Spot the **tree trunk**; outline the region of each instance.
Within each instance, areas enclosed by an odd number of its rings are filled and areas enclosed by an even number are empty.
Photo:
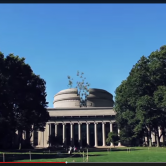
[[[148,133],[149,137],[148,135],[149,141],[149,147],[152,147],[152,139],[151,135],[151,131],[152,130],[148,131]]]
[[[11,132],[10,135],[10,147],[8,148],[12,148],[13,146],[13,132]]]
[[[165,129],[164,127],[162,132],[163,138],[163,146],[165,146]]]
[[[164,137],[165,133],[164,128],[159,129],[161,130],[161,134],[159,136],[159,143],[161,140],[162,135],[163,137],[163,146],[164,144],[165,138]],[[161,144],[160,143],[160,145],[161,145]]]
[[[148,131],[148,135],[149,143],[149,147],[152,147],[152,142],[151,133],[151,129],[148,127],[146,127]]]
[[[30,131],[26,130],[26,147],[29,148],[31,147],[30,138],[31,140]]]
[[[19,150],[21,150],[21,142],[19,142]]]
[[[159,137],[160,136],[156,136],[156,141],[157,145],[155,146],[159,147],[160,146]]]
[[[149,144],[149,134],[147,130],[146,134],[147,138],[146,146],[150,145]]]
[[[159,147],[160,145],[160,138],[158,130],[158,126],[155,130],[156,140],[157,145],[155,146]]]
[[[147,146],[149,145],[149,136],[147,128],[146,130],[145,128],[143,137],[144,143],[144,145]]]

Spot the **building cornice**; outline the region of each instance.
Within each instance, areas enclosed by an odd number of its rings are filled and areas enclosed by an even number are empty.
[[[57,108],[47,108],[48,111],[63,111],[74,110],[72,111],[77,110],[102,110],[100,109],[105,110],[111,110],[109,109],[113,110],[113,107],[86,107],[74,108],[76,107],[72,108],[71,107],[67,108],[59,108],[55,107]]]
[[[84,108],[78,109],[80,108],[60,109],[48,109],[48,110],[50,117],[69,117],[80,116],[78,117],[87,116],[109,116],[116,115],[116,112],[112,109],[114,108],[107,107],[109,108],[97,107],[99,108],[93,107],[95,108]]]

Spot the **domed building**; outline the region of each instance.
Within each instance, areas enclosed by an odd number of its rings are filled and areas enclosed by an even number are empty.
[[[34,133],[32,139],[34,146],[39,147],[46,147],[53,146],[51,141],[49,141],[50,136],[59,138],[58,144],[62,145],[73,146],[94,146],[96,147],[101,146],[105,147],[106,146],[113,146],[111,145],[106,145],[106,140],[107,136],[110,131],[114,131],[119,132],[116,125],[115,120],[115,113],[113,109],[113,105],[114,103],[113,99],[113,95],[106,91],[101,89],[89,89],[89,95],[87,98],[87,103],[86,107],[80,107],[80,98],[78,94],[78,89],[69,89],[63,90],[57,93],[54,97],[53,106],[55,108],[48,108],[48,111],[51,118],[47,123],[44,132],[39,131]],[[118,146],[121,146],[120,142]]]
[[[89,96],[87,98],[87,106],[90,107],[113,107],[114,102],[113,99],[113,95],[106,91],[101,89],[89,89]]]
[[[53,102],[54,108],[79,108],[80,106],[80,97],[78,95],[78,90],[73,88],[74,89],[69,89],[63,90],[58,93],[54,96],[54,100]]]

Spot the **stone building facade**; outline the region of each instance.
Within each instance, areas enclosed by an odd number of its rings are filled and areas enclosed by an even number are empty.
[[[49,140],[50,136],[54,136],[60,138],[60,145],[75,146],[90,146],[99,147],[112,146],[114,144],[106,145],[106,139],[109,132],[116,132],[120,135],[120,131],[117,127],[115,119],[116,114],[113,109],[113,105],[114,103],[112,94],[104,90],[100,89],[89,89],[89,95],[87,99],[87,107],[80,107],[80,100],[77,89],[67,89],[61,91],[54,96],[54,100],[53,102],[54,108],[48,108],[48,111],[51,118],[46,124],[44,132],[38,131],[33,133],[31,140],[33,146],[37,147],[44,148],[52,146]],[[154,133],[151,133],[152,142],[153,144],[157,141]],[[148,142],[146,135],[143,139],[143,142]],[[163,142],[163,135],[160,139],[160,142]],[[116,146],[122,146],[120,141]],[[159,128],[159,133],[163,132]]]
[[[101,146],[106,147],[106,139],[109,132],[112,131],[119,133],[118,129],[115,122],[115,113],[113,109],[113,105],[114,103],[112,94],[104,90],[100,89],[89,89],[89,95],[87,99],[87,107],[80,107],[80,100],[77,89],[67,89],[61,91],[54,96],[54,103],[53,101],[54,108],[48,108],[48,111],[51,118],[47,123],[44,132],[39,131],[34,133],[32,137],[32,141],[34,146],[39,147],[47,147],[51,146],[49,140],[50,136],[54,136],[60,138],[62,144],[74,146],[94,146],[96,147]],[[121,146],[121,143],[119,142],[118,146]]]

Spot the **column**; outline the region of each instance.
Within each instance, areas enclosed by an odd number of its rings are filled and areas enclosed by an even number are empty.
[[[80,146],[82,146],[81,137],[81,123],[78,123],[78,141]]]
[[[145,142],[144,140],[146,146],[147,144],[148,146],[148,137],[146,135],[144,138]]]
[[[24,131],[23,130],[22,135],[23,140],[26,140],[26,131]]]
[[[95,122],[94,125],[94,129],[95,141],[95,147],[99,146],[98,145],[97,130],[97,124],[99,124]]]
[[[66,140],[66,126],[65,125],[67,124],[63,123],[62,126],[63,124],[63,144],[65,144]]]
[[[118,129],[118,136],[120,136],[120,129]],[[121,146],[121,142],[120,143],[119,141],[118,146]]]
[[[103,146],[106,146],[105,133],[105,122],[103,122],[102,125],[102,132],[103,142]]]
[[[110,122],[110,132],[113,132],[113,123]]]
[[[45,140],[44,135],[44,131],[42,131],[42,139],[43,137],[42,142],[42,146],[44,149],[44,142]],[[44,129],[45,131],[45,128]]]
[[[48,131],[47,133],[48,129],[48,124],[46,122],[46,126],[44,132],[43,131],[44,137],[44,147],[48,147]]]
[[[73,139],[73,123],[70,123],[70,139],[71,145],[72,147],[74,142]]]
[[[43,140],[44,144],[44,147],[48,147],[48,142],[49,138],[48,140],[49,135],[48,133],[49,129],[49,126],[47,122],[45,128],[45,129],[43,133],[44,135],[44,142]]]
[[[110,132],[113,132],[113,123],[110,122]],[[111,141],[110,146],[114,146],[112,142]]]
[[[59,124],[55,123],[55,137],[57,137],[58,133],[58,125]]]
[[[87,121],[86,125],[88,126],[86,126],[87,128],[86,132],[87,130],[87,146],[91,145],[90,144],[89,139],[89,123]]]

